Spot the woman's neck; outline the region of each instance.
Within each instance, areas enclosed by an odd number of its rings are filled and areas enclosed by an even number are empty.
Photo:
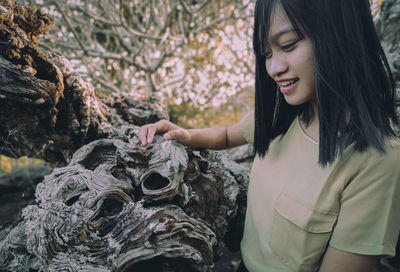
[[[316,104],[311,102],[310,115],[310,119],[307,125],[303,122],[301,122],[301,126],[302,126],[304,132],[313,139],[318,142],[319,142],[319,123],[318,108]]]

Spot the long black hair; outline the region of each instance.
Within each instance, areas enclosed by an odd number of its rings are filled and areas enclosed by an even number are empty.
[[[293,120],[298,114],[307,124],[310,120],[310,102],[297,106],[289,105],[279,91],[275,82],[267,73],[265,65],[265,44],[267,40],[271,15],[277,5],[281,5],[298,35],[309,37],[312,42],[316,72],[315,82],[319,121],[319,162],[323,167],[334,161],[353,142],[357,151],[362,151],[371,146],[382,152],[385,152],[384,138],[397,135],[392,126],[399,126],[395,111],[395,87],[388,63],[375,30],[370,8],[369,0],[257,0],[255,11],[253,42],[253,47],[256,58],[255,93],[255,120],[254,151],[262,158],[268,150],[270,142],[277,136],[285,134]]]

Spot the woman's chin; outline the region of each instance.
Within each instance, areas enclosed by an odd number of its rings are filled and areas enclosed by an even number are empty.
[[[285,101],[290,105],[294,106],[298,106],[303,104],[309,101],[310,100],[305,99],[301,99],[294,97],[296,96],[290,95],[286,95],[284,94]]]

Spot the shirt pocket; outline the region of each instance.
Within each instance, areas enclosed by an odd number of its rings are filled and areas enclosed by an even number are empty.
[[[271,248],[274,255],[294,271],[299,272],[303,272],[318,271],[323,256],[331,236],[332,230],[337,218],[338,214],[333,212],[321,211],[311,207],[300,201],[286,194],[282,194],[278,198],[274,206],[274,216],[272,226],[272,231],[270,241]]]

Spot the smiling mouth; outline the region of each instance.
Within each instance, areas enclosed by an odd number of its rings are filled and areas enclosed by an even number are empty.
[[[297,87],[297,81],[298,83],[299,79],[293,79],[295,80],[287,81],[283,81],[279,83],[279,90],[280,90],[282,94],[287,94],[291,92],[295,87],[296,85]]]
[[[284,81],[277,84],[281,87],[288,87],[292,85],[298,81],[300,79],[295,79],[288,81]]]

